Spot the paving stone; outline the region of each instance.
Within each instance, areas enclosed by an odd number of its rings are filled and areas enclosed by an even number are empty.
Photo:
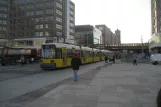
[[[113,79],[103,79],[103,84],[104,86],[109,85],[115,85],[115,80]]]
[[[43,98],[40,98],[35,101],[34,101],[25,107],[47,107],[55,103],[57,100],[56,100],[52,98],[47,98],[41,97]],[[16,107],[16,106],[15,105],[15,107]],[[18,107],[18,106],[17,105],[17,107]]]
[[[97,107],[119,107],[119,104],[101,104],[99,103]]]
[[[140,102],[136,101],[131,102],[121,103],[120,102],[119,107],[143,107],[143,106]]]
[[[116,86],[112,85],[106,85],[108,86],[104,86],[101,91],[101,93],[117,93],[117,91]]]
[[[97,101],[93,102],[92,100],[92,102],[84,101],[85,102],[81,101],[77,101],[74,106],[75,107],[97,107],[98,102]]]
[[[100,94],[99,99],[100,102],[118,102],[118,98],[117,93],[113,93],[107,94],[103,93],[105,94]]]
[[[78,103],[83,102],[97,102],[98,100],[98,96],[96,95],[79,95],[77,98],[77,102],[80,102]]]
[[[116,86],[117,92],[120,93],[134,93],[132,89],[126,88],[125,88],[122,86]]]
[[[72,94],[62,94],[58,101],[56,103],[57,105],[62,104],[74,104],[76,102],[77,96]]]
[[[50,97],[55,96],[55,94],[59,95],[56,93],[60,93],[64,88],[68,87],[68,85],[61,85],[59,86],[53,90],[52,90],[43,96],[44,97]]]
[[[91,81],[91,85],[99,86],[103,86],[103,79],[99,78],[95,78]]]
[[[156,103],[156,96],[151,94],[139,94],[141,95],[137,95],[138,100],[142,103]]]
[[[137,100],[137,96],[135,94],[131,94],[127,93],[129,94],[125,93],[118,93],[118,98],[120,103],[131,102]]]
[[[60,104],[58,105],[52,105],[48,107],[73,107],[75,105],[73,104]]]

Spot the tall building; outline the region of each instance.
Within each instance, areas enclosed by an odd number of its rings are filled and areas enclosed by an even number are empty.
[[[7,38],[8,32],[7,33],[8,29],[7,31],[8,27],[7,25],[8,23],[8,14],[9,10],[8,12],[9,8],[8,10],[9,6],[8,8],[9,4],[8,0],[0,0],[0,46],[4,46],[7,42]]]
[[[121,44],[121,32],[118,28],[115,32],[116,36],[116,44]]]
[[[15,41],[14,44],[17,46],[38,46],[40,47],[42,43],[49,42],[68,42],[72,43],[74,42],[75,20],[75,5],[72,1],[68,0],[10,0],[10,2],[8,5],[10,9],[9,13],[10,13],[9,17],[8,30],[8,35],[6,39],[11,39]]]
[[[112,40],[111,35],[111,30],[105,25],[96,25],[97,28],[102,31],[102,44],[105,44],[103,45],[107,44],[111,44],[111,38]]]
[[[151,16],[152,30],[151,28],[152,32],[151,30],[153,36],[154,33],[161,33],[161,14],[160,10],[161,6],[161,0],[151,0]]]
[[[77,43],[77,45],[88,46],[92,46],[94,44],[100,44],[101,42],[102,36],[102,32],[97,28],[91,25],[79,25],[75,26],[75,39]]]

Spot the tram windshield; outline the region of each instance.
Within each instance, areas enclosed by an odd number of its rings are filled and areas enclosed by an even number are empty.
[[[43,45],[42,48],[42,58],[55,58],[55,54],[56,54],[55,50],[55,48],[56,50],[55,45]]]

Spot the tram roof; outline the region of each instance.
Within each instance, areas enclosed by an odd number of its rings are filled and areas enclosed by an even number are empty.
[[[83,49],[88,51],[92,51],[92,48],[86,47],[80,47]]]
[[[80,47],[75,45],[68,44],[60,43],[46,43],[43,45],[55,45],[57,47],[61,48],[65,47],[69,49],[73,49],[72,48],[76,49],[80,49]]]

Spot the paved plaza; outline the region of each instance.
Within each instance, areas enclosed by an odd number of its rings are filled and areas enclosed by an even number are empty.
[[[156,99],[157,93],[159,89],[161,86],[161,66],[154,66],[150,64],[140,64],[137,66],[133,66],[132,64],[128,63],[115,63],[117,64],[108,65],[106,64],[102,67],[97,67],[96,69],[92,69],[88,72],[80,75],[79,80],[78,82],[74,82],[72,78],[67,80],[56,88],[52,90],[46,94],[25,106],[26,107],[156,107]]]

